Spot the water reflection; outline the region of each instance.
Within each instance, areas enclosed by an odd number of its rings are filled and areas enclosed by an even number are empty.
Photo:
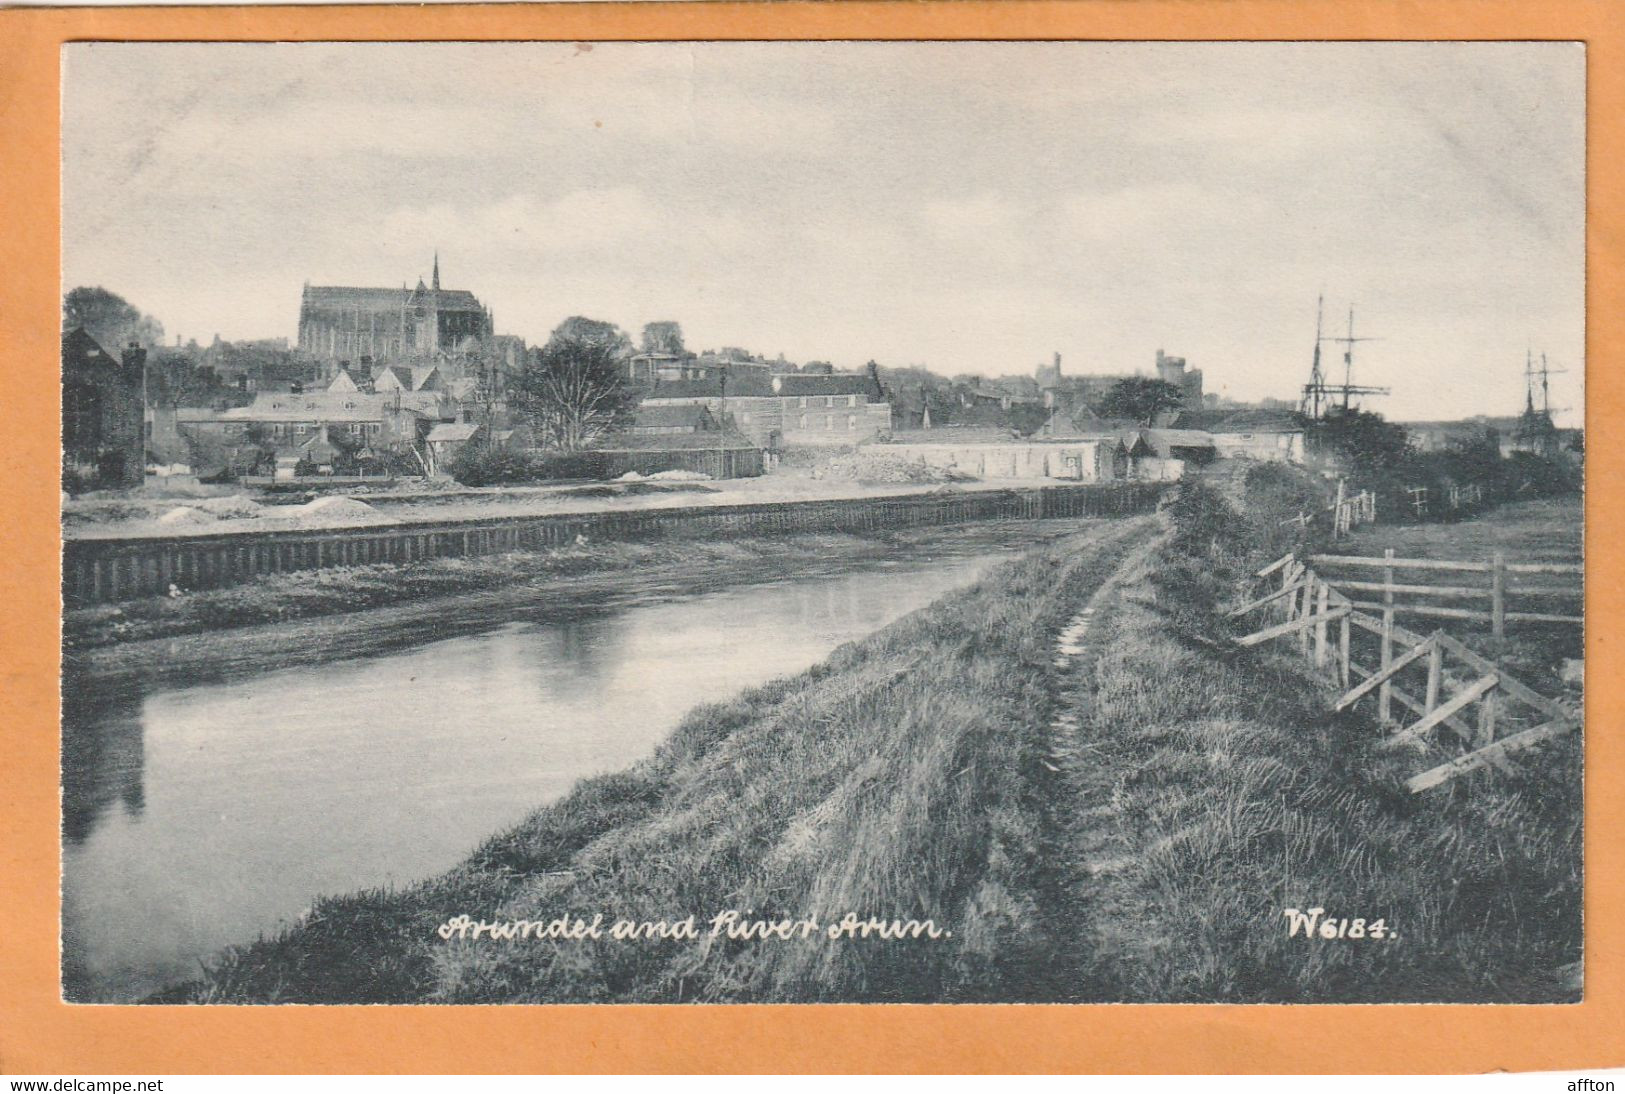
[[[563,793],[582,776],[623,768],[651,750],[690,707],[811,665],[843,641],[854,639],[964,583],[1000,556],[985,553],[841,575],[826,575],[561,615],[519,605],[474,633],[418,633],[416,643],[348,660],[337,657],[226,681],[104,684],[70,677],[64,692],[64,982],[70,999],[127,1001],[195,974],[200,960],[295,918],[317,894],[409,882],[453,865],[479,841]]]
[[[63,773],[63,836],[70,845],[86,839],[109,808],[121,803],[129,818],[138,818],[145,805],[144,769],[145,747],[139,700],[118,691],[69,686],[63,696],[65,726],[75,727],[64,735]]]

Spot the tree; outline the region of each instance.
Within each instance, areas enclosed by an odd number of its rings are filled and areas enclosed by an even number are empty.
[[[1408,435],[1402,426],[1386,421],[1380,414],[1354,409],[1329,413],[1316,427],[1318,444],[1322,449],[1340,457],[1355,475],[1379,474],[1396,469],[1411,453]]]
[[[561,336],[557,330],[545,346],[535,352],[515,379],[508,398],[509,406],[525,418],[538,436],[564,452],[576,452],[590,445],[606,433],[632,421],[639,395],[628,384],[619,347],[610,340]]]
[[[1103,398],[1097,410],[1101,416],[1109,418],[1129,418],[1147,426],[1152,425],[1159,414],[1165,411],[1179,409],[1183,403],[1183,392],[1179,387],[1161,380],[1144,377],[1129,377],[1116,382]]]
[[[155,355],[149,362],[148,399],[152,406],[187,407],[209,406],[220,400],[236,401],[241,394],[237,388],[222,381],[212,367],[199,365],[187,352],[170,350]]]
[[[596,320],[580,316],[572,316],[563,321],[550,335],[549,344],[560,341],[582,344],[601,345],[611,350],[616,359],[622,360],[631,355],[632,345],[629,336],[616,325],[606,321]]]
[[[120,296],[100,287],[76,287],[66,294],[63,301],[63,331],[82,326],[102,347],[115,355],[132,340],[151,347],[161,343],[164,336],[162,324],[133,306]]]
[[[668,354],[681,357],[686,354],[680,323],[673,321],[656,321],[645,324],[641,336],[641,351],[646,354]]]
[[[1049,419],[1051,411],[1039,403],[1013,403],[1005,413],[1006,423],[1014,432],[1023,437],[1029,437],[1038,431]]]

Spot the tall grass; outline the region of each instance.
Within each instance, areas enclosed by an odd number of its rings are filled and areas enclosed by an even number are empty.
[[[1164,510],[1167,534],[1150,543],[1151,520],[1124,521],[1038,548],[966,590],[839,650],[815,669],[694,711],[654,756],[623,773],[585,781],[442,876],[404,890],[322,900],[299,928],[226,954],[201,981],[164,998],[208,1002],[744,1002],[771,1001],[1540,1002],[1572,999],[1581,943],[1581,819],[1578,743],[1557,742],[1515,776],[1480,773],[1418,797],[1401,787],[1416,760],[1376,750],[1377,728],[1359,714],[1329,715],[1330,685],[1290,653],[1236,646],[1222,609],[1246,593],[1247,575],[1279,545],[1267,510],[1242,516],[1214,491],[1192,483]],[[442,941],[434,928],[459,913],[487,920],[550,920],[562,915],[667,922],[694,914],[702,932],[727,909],[758,919],[867,917],[929,920],[952,935],[932,940]],[[1386,940],[1289,937],[1287,908],[1385,923]],[[1087,599],[1096,609],[1080,656],[1057,668],[1054,638]]]
[[[1077,911],[1079,930],[1067,952],[1078,999],[1241,1002],[1552,1001],[1574,996],[1561,971],[1580,957],[1581,814],[1578,748],[1566,742],[1516,776],[1480,775],[1424,796],[1410,795],[1398,784],[1417,760],[1376,751],[1377,728],[1359,715],[1328,716],[1329,685],[1292,654],[1235,647],[1223,641],[1228,624],[1206,609],[1238,591],[1261,554],[1239,517],[1208,491],[1194,486],[1172,511],[1177,527],[1161,550],[1129,576],[1092,673],[1092,687],[1077,730],[1066,743],[1066,790],[1057,797],[1060,858],[1071,872],[1064,889]],[[1335,917],[1382,918],[1394,937],[1381,941],[1290,938],[1285,910],[1318,908]]]
[[[200,983],[165,998],[199,1001],[415,1002],[944,1001],[1049,997],[1050,921],[1040,914],[1044,810],[1038,790],[1051,696],[1051,644],[1069,614],[1155,527],[1152,519],[1113,523],[1035,550],[963,592],[841,649],[814,669],[694,711],[654,756],[623,773],[585,781],[564,799],[489,841],[451,873],[403,891],[367,893],[321,901],[301,927],[227,954]],[[932,922],[950,934],[936,940],[585,940],[500,942],[439,938],[434,927],[460,913],[487,920],[539,920],[562,915],[670,922],[693,914],[702,928],[727,909],[758,919],[813,917],[828,926],[847,914]]]

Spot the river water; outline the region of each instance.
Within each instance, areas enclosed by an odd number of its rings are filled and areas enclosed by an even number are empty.
[[[580,777],[626,767],[651,751],[693,706],[813,665],[835,648],[959,588],[1030,540],[1017,524],[997,546],[985,540],[835,573],[717,589],[663,594],[565,614],[529,612],[519,603],[451,636],[431,627],[385,650],[215,681],[175,682],[173,674],[113,686],[89,677],[65,679],[63,906],[64,986],[74,1001],[128,1002],[198,973],[202,960],[294,920],[320,894],[409,883],[452,867],[481,841],[565,793]]]

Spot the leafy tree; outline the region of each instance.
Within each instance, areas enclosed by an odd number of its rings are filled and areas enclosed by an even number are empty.
[[[897,367],[876,365],[876,372],[888,402],[892,405],[897,426],[901,428],[912,428],[921,424],[928,409],[932,426],[941,426],[960,420],[964,408],[951,380],[926,369],[914,366]]]
[[[833,365],[827,361],[814,360],[807,362],[800,367],[799,371],[804,374],[830,375],[835,371]]]
[[[120,296],[100,287],[76,287],[66,294],[63,301],[63,331],[81,327],[106,349],[115,355],[132,340],[151,346],[161,343],[164,336],[162,324],[133,306]]]
[[[645,324],[641,336],[641,349],[643,353],[656,353],[683,356],[686,352],[680,324],[675,321],[656,321]]]
[[[200,365],[193,357],[182,351],[171,350],[156,354],[148,363],[148,401],[153,406],[182,407],[208,406],[222,400],[238,402],[242,393],[235,387],[224,382],[212,367]]]
[[[545,346],[539,349],[515,379],[509,393],[509,406],[525,418],[538,436],[560,451],[573,452],[586,448],[605,434],[632,421],[639,396],[629,385],[622,361],[623,346],[609,339],[563,335],[556,331]]]
[[[609,349],[617,360],[623,360],[632,353],[632,345],[629,336],[614,323],[577,316],[572,316],[563,321],[550,335],[549,345],[558,342],[599,345]]]
[[[1109,418],[1128,418],[1149,426],[1159,414],[1165,411],[1179,409],[1183,403],[1183,392],[1179,387],[1161,380],[1145,377],[1129,377],[1115,383],[1102,399],[1097,411],[1101,416]]]
[[[1356,476],[1380,474],[1393,469],[1405,461],[1411,453],[1408,435],[1402,426],[1386,421],[1380,414],[1355,409],[1330,413],[1316,427],[1318,445],[1322,450],[1340,458]]]
[[[1028,437],[1035,433],[1048,421],[1051,411],[1037,403],[1015,403],[1005,413],[1006,423],[1014,432],[1023,437]]]

